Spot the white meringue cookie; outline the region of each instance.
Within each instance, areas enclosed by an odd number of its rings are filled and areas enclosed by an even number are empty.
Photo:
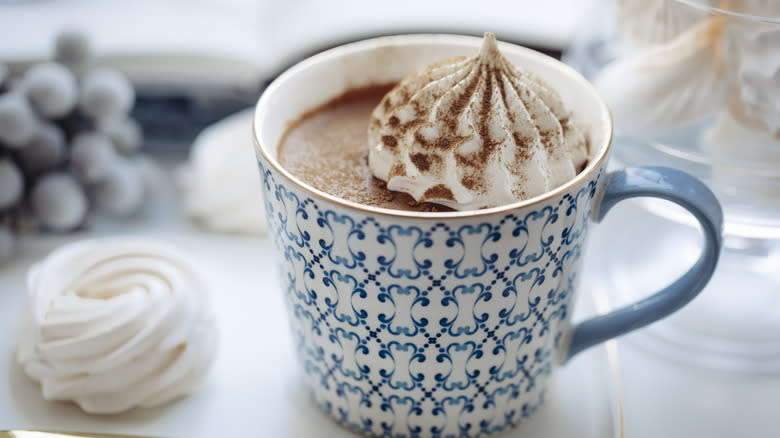
[[[61,247],[31,268],[28,275],[27,301],[20,330],[17,357],[27,375],[40,383],[46,400],[72,400],[87,413],[104,414],[118,413],[137,406],[148,407],[164,403],[192,392],[205,376],[212,362],[216,346],[215,320],[204,285],[183,254],[167,246],[147,240],[126,238],[111,238],[83,241]]]
[[[767,130],[780,140],[780,63],[777,50],[780,45],[780,31],[777,26],[764,23],[759,19],[742,16],[780,18],[780,2],[773,0],[740,0],[704,1],[699,8],[669,0],[623,0],[616,2],[619,29],[623,29],[620,35],[641,48],[608,64],[594,81],[613,111],[617,132],[623,134],[651,134],[678,129],[700,121],[728,106],[736,119],[754,129]]]
[[[741,22],[735,22],[729,26],[729,33],[726,42],[726,56],[732,59],[731,66],[732,79],[736,87],[731,100],[731,112],[743,123],[756,129],[767,131],[780,143],[780,25],[771,26]]]
[[[252,141],[252,125],[253,109],[248,109],[227,118],[205,129],[196,139],[191,149],[189,162],[177,173],[177,182],[181,192],[185,209],[189,215],[207,228],[217,232],[245,234],[263,236],[267,234],[267,227],[261,181]]]
[[[706,18],[708,12],[673,0],[615,0],[615,24],[618,35],[624,40],[636,47],[647,47],[666,43],[677,37],[692,26]],[[702,0],[702,5],[713,6],[720,0]]]
[[[586,162],[588,155],[587,140],[563,105],[557,93],[531,74],[512,65],[499,51],[494,34],[487,33],[479,53],[472,58],[457,58],[433,64],[405,79],[386,95],[374,111],[369,129],[369,166],[374,176],[385,181],[390,190],[409,193],[415,200],[433,202],[460,210],[470,210],[507,204],[542,194],[572,179]]]
[[[607,65],[594,80],[594,84],[609,105],[614,117],[616,130],[620,134],[643,134],[674,130],[700,121],[714,114],[728,102],[729,83],[718,43],[728,21],[724,16],[714,16],[693,26],[666,44],[638,50],[634,54],[620,58]]]

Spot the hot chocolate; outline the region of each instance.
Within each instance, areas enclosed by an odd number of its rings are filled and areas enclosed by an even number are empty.
[[[395,209],[426,211],[473,210],[501,206],[543,195],[573,179],[586,165],[589,151],[588,140],[555,90],[531,73],[510,63],[500,52],[494,35],[486,32],[481,50],[473,57],[457,57],[434,63],[407,77],[395,86],[388,85],[349,90],[345,94],[306,114],[287,131],[279,146],[279,163],[309,185],[338,197],[366,205]]]
[[[394,84],[386,84],[352,90],[305,114],[289,128],[279,144],[278,159],[281,165],[302,181],[320,190],[338,197],[365,205],[401,210],[420,211],[451,211],[446,207],[430,203],[418,203],[409,194],[389,191],[384,182],[372,176],[368,163],[368,136],[367,127],[373,110]]]

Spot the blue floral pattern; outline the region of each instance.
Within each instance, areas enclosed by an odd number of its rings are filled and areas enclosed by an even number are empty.
[[[260,161],[268,221],[279,259],[282,284],[296,348],[312,397],[325,412],[356,432],[396,437],[457,437],[482,435],[505,430],[533,414],[543,402],[545,387],[556,364],[560,342],[566,331],[592,202],[601,173],[595,171],[589,179],[565,194],[528,207],[492,216],[438,220],[419,220],[377,215],[350,209],[305,194]]]

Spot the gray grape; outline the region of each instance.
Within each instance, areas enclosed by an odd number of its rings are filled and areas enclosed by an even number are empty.
[[[87,115],[97,120],[114,117],[119,117],[128,113],[132,107],[135,97],[134,89],[128,79],[119,72],[105,68],[100,68],[87,73],[83,80],[79,106],[82,111]]]
[[[117,151],[121,154],[127,156],[131,155],[138,151],[143,141],[143,135],[140,125],[134,120],[128,117],[121,118],[113,118],[102,120],[99,124],[99,130],[111,139]]]
[[[0,159],[0,210],[9,208],[16,204],[22,197],[24,190],[24,178],[21,171],[14,162],[7,158]]]
[[[9,92],[4,94],[0,95],[0,141],[9,147],[14,148],[22,147],[31,140],[37,129],[38,122],[32,108],[27,100],[22,94],[15,92]]]
[[[0,88],[8,77],[9,75],[9,71],[8,67],[4,64],[0,62]]]
[[[88,183],[96,183],[104,179],[109,175],[112,166],[117,157],[111,142],[106,136],[100,133],[92,132],[82,132],[75,136],[72,142],[70,161],[72,166],[82,180]]]
[[[153,163],[136,155],[143,143],[143,132],[138,122],[129,116],[135,100],[135,91],[129,79],[119,71],[108,68],[95,68],[90,42],[82,32],[61,32],[56,39],[53,60],[34,64],[21,75],[11,72],[8,66],[0,62],[0,265],[13,256],[16,236],[10,220],[15,214],[32,215],[30,219],[44,230],[66,232],[82,226],[93,207],[117,216],[128,216],[138,211],[148,193],[159,188],[158,180],[152,181]]]
[[[22,87],[29,101],[38,114],[46,118],[55,119],[63,117],[73,110],[78,100],[78,90],[76,80],[72,73],[62,65],[54,62],[35,64],[25,74],[22,80]]]
[[[143,202],[145,195],[145,191],[144,182],[138,168],[132,163],[120,157],[115,163],[109,177],[96,186],[95,195],[95,199],[98,207],[111,213],[118,216],[127,216],[131,215],[137,211]]]
[[[62,162],[66,155],[64,133],[60,127],[51,123],[41,123],[35,135],[29,143],[22,149],[19,157],[21,166],[27,175],[35,176],[55,168]]]
[[[79,74],[84,72],[88,66],[92,58],[91,50],[88,38],[83,33],[76,31],[62,31],[56,39],[54,59],[66,66],[76,73]]]
[[[16,245],[14,234],[11,231],[7,226],[0,225],[0,266],[1,266],[10,261],[15,253]]]
[[[168,183],[164,179],[163,171],[155,161],[150,156],[143,154],[138,154],[129,159],[137,170],[141,179],[144,189],[145,194],[148,196],[153,196],[159,191],[159,187]]]
[[[34,186],[31,195],[31,203],[36,216],[42,225],[55,231],[68,231],[76,228],[83,223],[87,210],[87,198],[75,178],[66,173],[50,173],[39,179]]]

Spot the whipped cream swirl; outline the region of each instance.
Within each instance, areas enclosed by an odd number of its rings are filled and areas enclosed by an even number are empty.
[[[79,241],[62,247],[31,268],[28,275],[28,297],[19,336],[17,358],[27,375],[41,384],[44,398],[48,400],[72,400],[88,413],[103,414],[118,413],[137,406],[148,407],[161,404],[191,392],[205,376],[214,355],[216,344],[215,322],[204,285],[185,257],[176,250],[155,242],[126,238]]]
[[[542,194],[572,179],[585,164],[588,154],[587,140],[575,124],[558,95],[539,79],[511,64],[499,51],[494,34],[486,33],[482,47],[476,56],[456,58],[433,64],[405,79],[385,96],[373,112],[369,129],[369,165],[374,176],[385,181],[390,190],[409,193],[415,200],[433,202],[459,210],[486,208],[512,203]]]

